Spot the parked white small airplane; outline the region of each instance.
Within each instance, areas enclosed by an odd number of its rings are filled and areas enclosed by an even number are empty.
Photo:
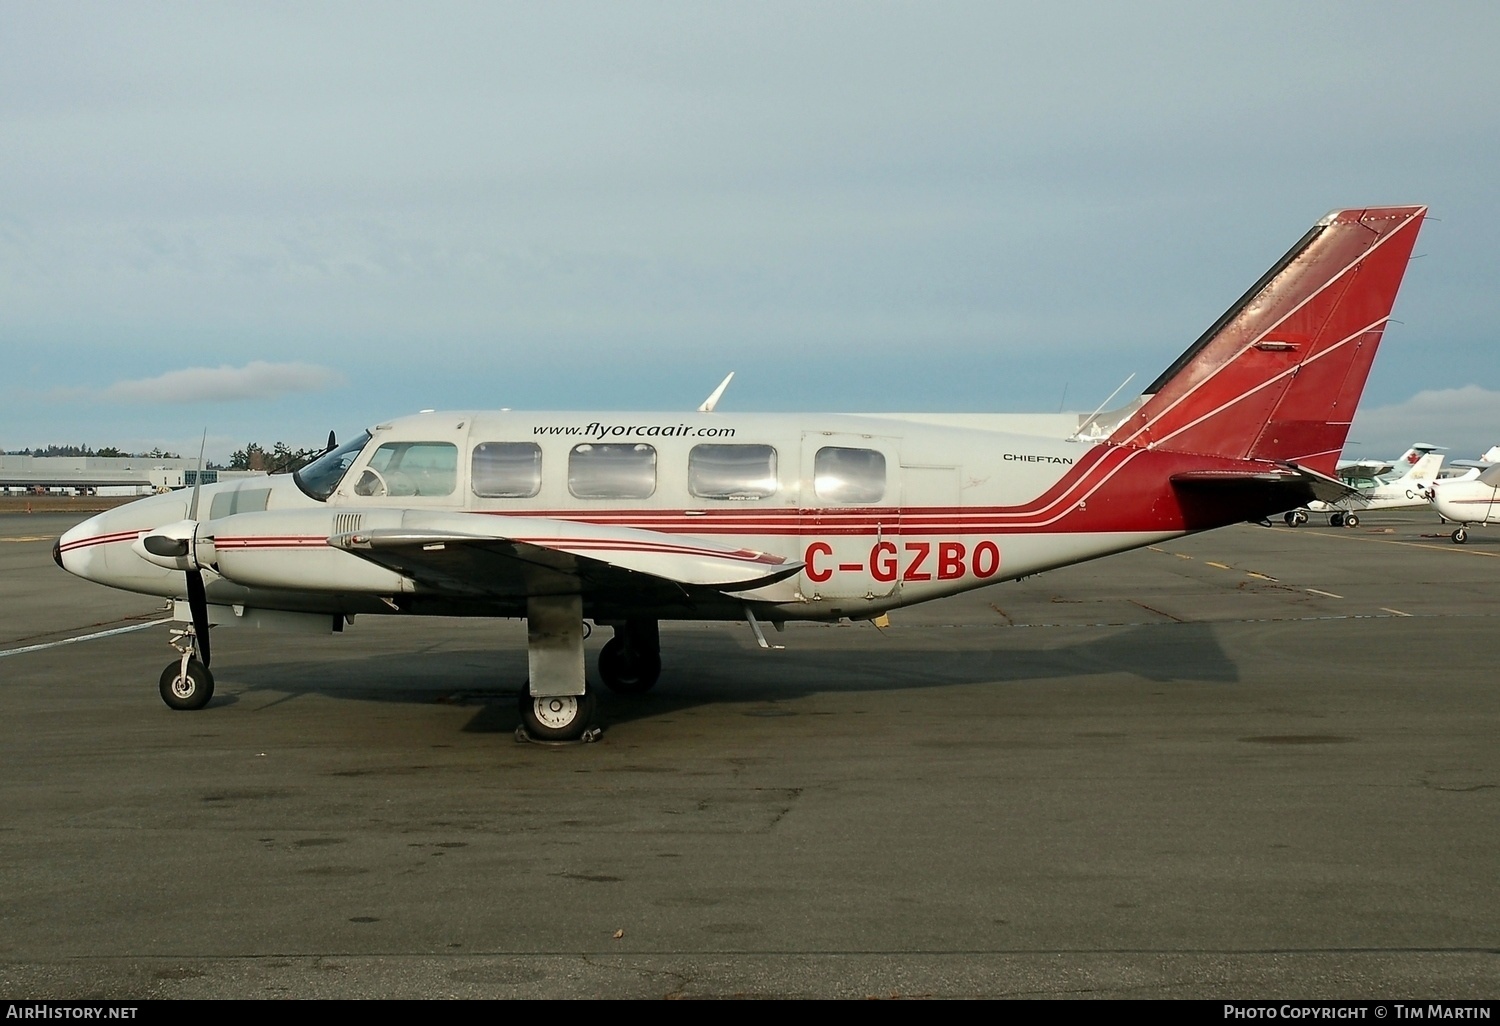
[[[1359,513],[1372,510],[1408,508],[1426,505],[1429,486],[1441,475],[1444,455],[1430,450],[1437,448],[1416,446],[1408,454],[1418,454],[1414,462],[1405,463],[1404,472],[1393,470],[1368,487],[1354,487],[1344,496],[1327,502],[1315,500],[1309,503],[1306,510],[1294,510],[1283,515],[1288,526],[1300,526],[1308,521],[1308,511],[1328,513],[1330,526],[1358,527]]]
[[[1410,447],[1401,457],[1391,461],[1369,459],[1346,461],[1340,461],[1337,466],[1337,476],[1352,487],[1370,487],[1393,472],[1404,472],[1417,462],[1425,454],[1442,448],[1428,443],[1419,442]]]
[[[162,672],[159,691],[173,709],[201,708],[212,696],[208,636],[212,624],[299,625],[338,632],[359,613],[527,618],[529,681],[520,694],[521,723],[533,737],[566,741],[586,734],[595,706],[584,667],[585,619],[615,630],[599,656],[598,675],[614,692],[641,693],[655,684],[661,667],[657,624],[664,619],[744,620],[764,647],[764,622],[880,618],[887,610],[1273,513],[1347,491],[1333,473],[1426,209],[1409,206],[1335,211],[1320,221],[1136,400],[1108,415],[739,415],[708,411],[693,414],[468,412],[427,413],[382,423],[289,477],[230,483],[140,500],[79,524],[60,539],[54,557],[67,571],[109,586],[176,599],[178,657]]]
[[[1500,463],[1477,473],[1476,477],[1435,481],[1429,487],[1427,493],[1433,506],[1444,520],[1458,524],[1450,537],[1454,543],[1461,544],[1467,542],[1469,525],[1485,526],[1500,523]]]

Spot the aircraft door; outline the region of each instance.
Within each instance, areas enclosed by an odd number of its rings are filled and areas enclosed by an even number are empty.
[[[815,601],[872,600],[890,596],[895,591],[898,575],[888,553],[899,538],[901,482],[895,439],[890,438],[807,431],[802,438],[801,471],[801,530],[806,568],[801,579],[804,596]]]

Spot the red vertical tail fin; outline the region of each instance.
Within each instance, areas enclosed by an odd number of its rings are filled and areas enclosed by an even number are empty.
[[[1406,206],[1334,211],[1320,221],[1146,391],[1146,401],[1113,432],[1110,442],[1194,454],[1296,463],[1332,475],[1427,208]]]

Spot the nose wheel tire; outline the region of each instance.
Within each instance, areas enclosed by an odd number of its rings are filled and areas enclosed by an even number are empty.
[[[188,659],[185,674],[180,660],[175,660],[166,667],[161,674],[159,688],[162,699],[171,709],[186,711],[201,709],[208,704],[214,694],[214,678],[208,669],[196,659]]]
[[[598,667],[601,679],[610,690],[617,694],[631,696],[644,694],[652,688],[659,678],[661,670],[661,658],[659,653],[634,651],[618,636],[605,643],[599,654]]]
[[[1467,540],[1467,530],[1463,527],[1459,527],[1454,530],[1451,535],[1451,540],[1456,544],[1464,544]]]
[[[580,739],[592,724],[595,706],[593,695],[536,697],[531,695],[529,685],[522,689],[518,702],[521,723],[530,736],[539,740],[554,741],[571,741]]]

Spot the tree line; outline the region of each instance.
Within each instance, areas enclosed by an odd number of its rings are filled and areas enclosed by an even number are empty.
[[[292,472],[301,468],[321,454],[323,449],[295,449],[286,443],[277,441],[268,449],[253,441],[234,451],[227,466],[211,460],[205,459],[205,469],[259,471],[275,474]],[[112,446],[95,448],[87,445],[49,445],[35,448],[4,451],[5,455],[48,457],[90,457],[156,459],[182,459],[178,453],[165,451],[158,447],[148,452],[128,452]]]
[[[49,446],[5,451],[4,455],[14,455],[48,457],[91,457],[157,459],[176,459],[181,458],[177,453],[165,451],[158,447],[148,452],[129,452],[110,446],[95,449],[87,445],[47,445]]]

